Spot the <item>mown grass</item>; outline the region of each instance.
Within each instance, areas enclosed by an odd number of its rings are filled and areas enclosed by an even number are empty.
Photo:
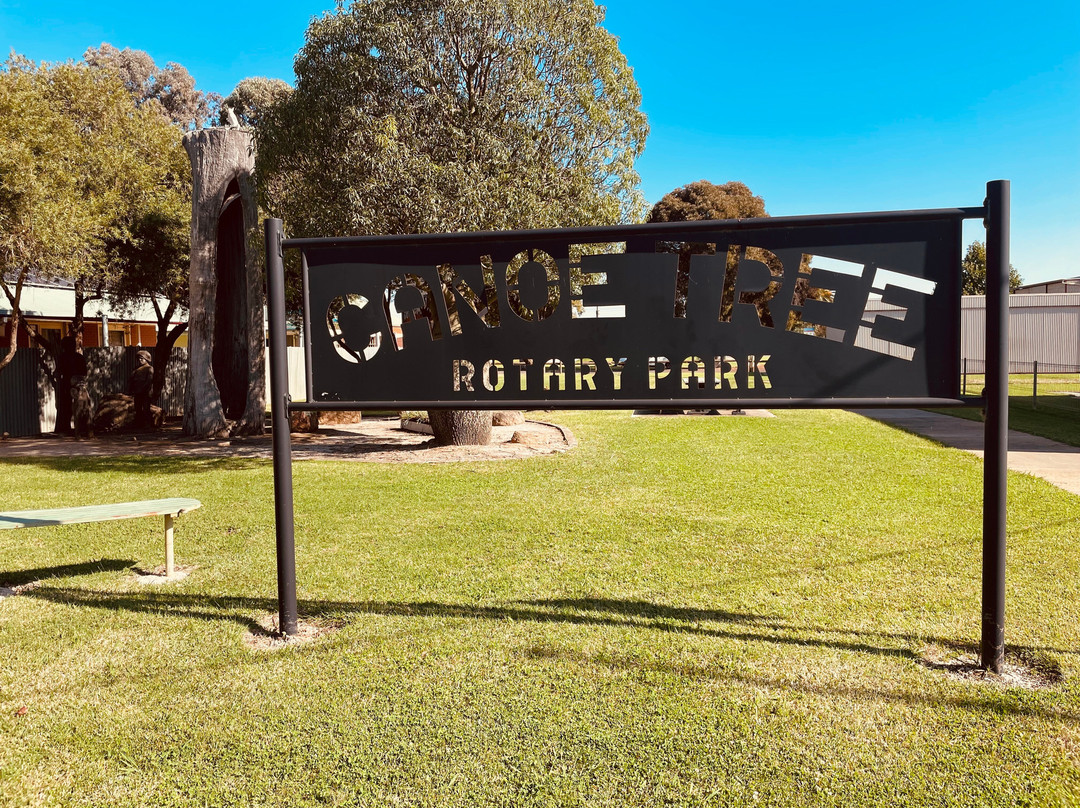
[[[1011,374],[1009,381],[1009,425],[1011,429],[1043,437],[1073,446],[1080,446],[1080,394],[1080,374],[1040,374],[1036,385],[1032,374]],[[982,420],[981,410],[972,408],[959,408],[938,411],[970,420]],[[977,396],[985,384],[983,375],[969,374],[967,382],[967,393]]]
[[[298,585],[303,619],[331,629],[316,641],[275,651],[251,650],[244,640],[275,608],[272,478],[268,461],[85,459],[0,462],[4,510],[178,495],[199,497],[205,507],[178,520],[177,559],[198,568],[178,584],[141,588],[129,570],[160,564],[158,529],[150,520],[0,533],[0,584],[42,583],[0,603],[0,805],[435,805],[442,806],[807,805],[1071,805],[1080,802],[1080,500],[1026,475],[1010,477],[1007,641],[1013,657],[1060,675],[1059,683],[1037,690],[950,678],[924,660],[972,653],[979,631],[981,466],[975,458],[845,412],[782,412],[776,419],[634,418],[625,413],[547,413],[572,428],[581,443],[571,454],[524,461],[427,466],[308,462],[295,464]]]

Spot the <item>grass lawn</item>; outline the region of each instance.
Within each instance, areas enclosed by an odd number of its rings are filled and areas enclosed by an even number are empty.
[[[774,418],[633,418],[627,413],[554,413],[581,441],[573,453],[523,461],[430,465],[306,462],[295,465],[298,588],[303,619],[330,629],[312,643],[255,651],[244,640],[276,608],[272,484],[270,461],[178,459],[0,460],[4,510],[193,495],[204,507],[177,520],[177,558],[198,568],[181,583],[140,587],[130,569],[162,563],[157,520],[0,532],[0,584],[42,583],[0,605],[0,805],[408,806],[1076,805],[1080,796],[1080,499],[1029,476],[1010,476],[1007,640],[1011,656],[1060,681],[1041,690],[950,678],[939,664],[973,652],[979,630],[981,463],[975,458],[846,412],[788,412]]]
[[[1039,373],[1037,403],[1033,396],[1034,391],[1031,374],[1011,374],[1009,384],[1010,405],[1009,422],[1010,428],[1030,434],[1044,437],[1074,446],[1080,446],[1080,396],[1068,394],[1080,392],[1080,374],[1047,374]],[[970,420],[982,420],[981,410],[973,408],[934,410]],[[984,383],[982,375],[970,374],[968,378],[967,392],[972,395],[978,395]]]

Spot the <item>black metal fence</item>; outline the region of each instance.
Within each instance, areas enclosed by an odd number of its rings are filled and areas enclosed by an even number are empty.
[[[1055,414],[1080,416],[1080,365],[1048,362],[1009,360],[1009,392],[1011,401],[1015,404],[1030,402],[1032,409]],[[984,378],[985,363],[981,360],[961,359],[961,385],[962,395],[979,396],[985,384]]]

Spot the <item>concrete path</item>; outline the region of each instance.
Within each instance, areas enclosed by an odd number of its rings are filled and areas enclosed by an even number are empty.
[[[1011,430],[1008,434],[1008,469],[1040,477],[1065,490],[1080,496],[1080,449],[1047,439]],[[981,457],[983,453],[983,423],[941,414],[912,409],[882,410],[853,410],[859,414],[896,426],[905,430],[972,453]]]

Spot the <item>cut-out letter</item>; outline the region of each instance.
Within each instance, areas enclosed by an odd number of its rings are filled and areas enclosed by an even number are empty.
[[[588,389],[594,391],[596,390],[596,385],[594,379],[597,371],[597,367],[594,361],[588,358],[577,358],[575,361],[575,390],[583,390],[583,385],[587,385]]]
[[[453,360],[453,391],[460,392],[462,384],[468,392],[474,392],[472,380],[475,373],[475,367],[469,360]]]
[[[546,252],[537,249],[519,252],[508,262],[505,272],[507,291],[507,301],[511,310],[521,319],[530,322],[538,322],[546,319],[555,313],[560,301],[560,282],[558,266],[553,258]],[[526,303],[522,298],[523,291],[529,299]],[[542,303],[537,299],[543,294],[545,298]],[[534,307],[529,307],[528,302],[539,304]],[[524,279],[522,273],[528,274]]]
[[[523,392],[527,391],[527,375],[526,370],[534,364],[534,360],[530,358],[531,359],[513,359],[512,364],[519,369],[519,390]]]
[[[551,390],[552,386],[551,381],[554,376],[557,379],[559,391],[564,391],[566,386],[565,369],[564,363],[558,359],[550,359],[544,364],[542,373],[544,390]]]
[[[749,355],[747,359],[747,389],[754,389],[755,385],[755,378],[760,377],[763,389],[771,389],[772,385],[767,373],[766,366],[766,362],[770,359],[770,355],[766,354],[761,356],[755,360],[755,355]]]
[[[482,379],[484,386],[488,391],[497,392],[503,388],[504,384],[504,368],[502,364],[499,360],[489,360],[484,365],[482,369]],[[492,372],[493,370],[496,378],[492,381]]]
[[[649,359],[649,388],[653,390],[657,389],[657,381],[670,375],[671,369],[671,364],[669,358],[662,356],[651,356]]]
[[[738,389],[736,374],[739,362],[732,356],[726,355],[722,357],[714,357],[714,369],[715,389],[719,390],[723,388],[725,381],[729,389],[734,390]]]
[[[628,357],[621,357],[617,360],[607,356],[606,361],[613,375],[613,390],[621,390],[621,376]]]
[[[690,380],[695,379],[698,389],[704,389],[706,385],[705,370],[705,364],[700,357],[694,356],[690,356],[683,361],[681,367],[681,388],[685,390],[690,389]]]
[[[346,361],[357,364],[370,359],[376,354],[381,346],[382,332],[378,331],[365,335],[362,329],[357,330],[356,326],[361,312],[369,302],[367,298],[357,294],[348,294],[343,297],[339,296],[334,298],[327,309],[326,320],[328,331],[336,353]]]

